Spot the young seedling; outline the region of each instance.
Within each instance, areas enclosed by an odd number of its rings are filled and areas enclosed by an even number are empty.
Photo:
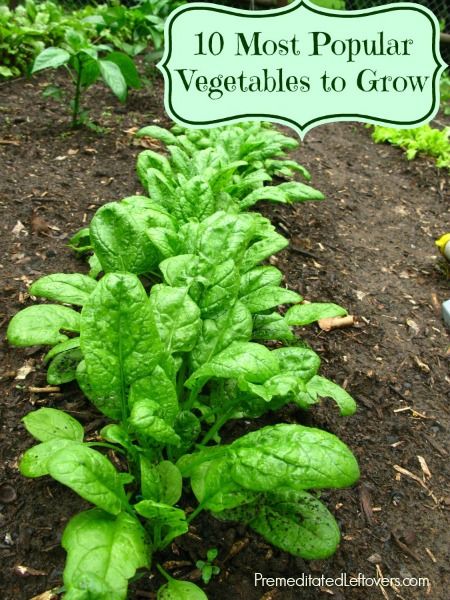
[[[207,550],[206,561],[200,560],[196,561],[196,567],[201,571],[202,579],[205,584],[209,583],[213,576],[220,574],[220,567],[213,564],[218,554],[218,549],[214,548]]]

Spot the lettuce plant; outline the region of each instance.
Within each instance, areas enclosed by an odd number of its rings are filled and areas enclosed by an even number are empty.
[[[387,142],[405,149],[407,160],[412,160],[419,154],[423,154],[428,155],[434,158],[437,167],[450,169],[450,127],[445,127],[442,131],[427,124],[421,127],[409,130],[389,128],[375,125],[372,135],[373,140],[377,143]]]

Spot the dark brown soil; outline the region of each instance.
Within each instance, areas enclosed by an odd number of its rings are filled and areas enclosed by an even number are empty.
[[[295,599],[378,600],[384,597],[378,586],[346,588],[330,584],[300,588],[254,586],[255,571],[267,577],[340,576],[429,577],[427,587],[386,587],[384,598],[448,600],[449,568],[448,562],[449,458],[447,447],[449,413],[448,336],[435,305],[450,296],[448,279],[438,270],[433,240],[448,228],[450,207],[446,175],[423,158],[409,164],[397,148],[373,145],[366,127],[349,123],[323,126],[311,131],[295,156],[313,172],[313,184],[327,194],[324,202],[292,207],[259,207],[291,241],[291,247],[276,259],[289,285],[310,300],[338,302],[358,317],[355,327],[325,333],[311,326],[303,333],[322,357],[324,373],[345,386],[358,399],[358,414],[343,420],[329,403],[305,415],[291,409],[268,417],[265,422],[300,420],[336,433],[357,453],[362,472],[361,483],[352,489],[322,494],[340,522],[343,538],[336,556],[326,561],[303,562],[272,548],[241,525],[219,523],[207,515],[200,515],[190,533],[173,545],[172,552],[159,559],[181,561],[169,567],[179,578],[199,579],[194,563],[216,546],[221,573],[205,588],[210,600],[290,600]],[[9,349],[3,334],[10,317],[27,303],[27,285],[42,274],[86,269],[65,245],[69,236],[87,222],[99,205],[134,193],[140,189],[133,170],[139,148],[129,131],[158,119],[165,123],[159,82],[153,91],[134,94],[125,109],[98,86],[87,99],[97,123],[108,129],[101,135],[88,130],[68,131],[66,114],[58,104],[41,98],[44,77],[31,80],[18,80],[0,87],[0,116],[1,298],[0,321],[2,332],[0,490],[0,595],[3,600],[23,600],[60,585],[64,554],[58,545],[66,520],[84,505],[68,490],[48,479],[26,480],[17,473],[18,457],[32,443],[19,419],[36,406],[57,406],[72,412],[94,431],[101,422],[73,385],[53,394],[30,392],[29,387],[46,385],[41,351]],[[153,598],[161,579],[147,574],[132,585],[131,599]],[[244,433],[244,424],[229,424],[224,432],[228,439]],[[22,575],[19,566],[35,569],[35,574]],[[397,472],[395,464],[419,478]]]

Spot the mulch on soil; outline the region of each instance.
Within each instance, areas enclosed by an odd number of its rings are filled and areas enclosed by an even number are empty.
[[[450,296],[449,280],[439,271],[433,241],[450,226],[448,176],[423,158],[409,163],[398,148],[374,145],[364,125],[343,123],[318,127],[310,132],[294,156],[312,171],[313,185],[327,194],[324,202],[285,207],[263,204],[258,207],[291,242],[290,247],[272,260],[284,271],[286,283],[309,300],[338,302],[358,318],[353,328],[325,333],[313,326],[300,331],[323,358],[323,373],[347,388],[359,403],[356,416],[341,419],[330,402],[305,414],[291,407],[251,424],[228,424],[223,431],[227,441],[263,424],[282,421],[307,423],[335,433],[356,452],[362,471],[361,482],[352,489],[327,492],[321,495],[339,520],[343,538],[339,550],[330,560],[306,562],[274,549],[242,525],[220,523],[207,515],[200,515],[189,533],[174,544],[171,552],[159,559],[176,561],[167,567],[180,578],[200,579],[194,563],[215,546],[221,573],[205,588],[210,600],[289,600],[293,599],[378,600],[384,597],[380,588],[331,586],[275,589],[254,586],[255,571],[267,577],[340,576],[429,577],[430,587],[387,587],[385,598],[446,600],[448,596],[448,512],[450,505],[448,466],[449,385],[447,348],[450,342],[436,305]],[[38,406],[57,406],[72,413],[95,432],[103,419],[85,402],[75,385],[68,385],[59,393],[30,392],[30,387],[46,387],[41,349],[11,349],[4,340],[8,319],[28,302],[27,284],[45,274],[88,269],[66,246],[68,238],[90,219],[100,204],[140,192],[133,165],[141,147],[133,140],[132,129],[154,122],[167,125],[159,80],[153,90],[134,93],[126,107],[120,106],[99,86],[87,96],[92,116],[106,131],[100,135],[88,130],[68,131],[66,114],[58,104],[41,98],[45,76],[0,85],[0,268],[1,379],[0,514],[1,597],[5,600],[26,600],[60,584],[65,554],[58,544],[66,521],[86,505],[71,492],[49,479],[25,480],[17,471],[18,458],[32,444],[19,419]],[[131,599],[153,598],[161,577],[145,575],[132,586]],[[32,567],[34,574],[23,575],[19,566]]]

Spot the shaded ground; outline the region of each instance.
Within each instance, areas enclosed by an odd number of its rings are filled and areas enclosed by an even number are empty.
[[[339,520],[344,540],[332,559],[306,563],[269,547],[244,527],[219,523],[207,515],[199,517],[190,533],[173,545],[170,557],[181,563],[173,568],[178,577],[198,577],[194,563],[212,547],[218,547],[221,572],[206,588],[210,600],[344,599],[373,600],[384,598],[379,587],[344,588],[330,585],[302,589],[254,587],[254,573],[277,577],[358,575],[396,577],[429,577],[430,588],[386,588],[387,598],[444,600],[448,598],[449,567],[446,554],[449,538],[447,525],[450,502],[447,447],[449,416],[448,337],[434,304],[449,297],[449,283],[436,268],[437,258],[432,241],[448,227],[450,205],[446,177],[423,158],[409,164],[397,148],[374,145],[362,124],[325,125],[310,132],[296,155],[313,173],[313,184],[327,194],[326,202],[293,207],[260,207],[292,242],[277,259],[290,287],[301,292],[308,300],[337,301],[358,317],[355,328],[325,333],[311,327],[304,334],[322,357],[324,373],[347,387],[360,405],[356,416],[343,420],[329,403],[306,415],[290,408],[264,422],[300,420],[336,433],[358,454],[362,472],[361,484],[352,489],[322,495]],[[160,90],[135,95],[125,110],[99,87],[88,97],[96,121],[111,130],[101,135],[87,131],[67,132],[65,115],[57,104],[41,99],[42,79],[16,81],[0,87],[0,272],[1,376],[0,517],[1,597],[5,600],[24,600],[60,584],[64,553],[58,545],[65,521],[84,505],[68,490],[48,479],[26,480],[17,473],[17,460],[31,442],[19,419],[36,406],[57,406],[72,412],[94,431],[101,421],[73,386],[53,394],[32,393],[28,387],[46,385],[40,351],[9,349],[3,336],[8,319],[27,303],[27,284],[41,275],[85,268],[65,246],[68,237],[86,222],[100,204],[135,193],[139,188],[134,172],[135,157],[140,150],[128,130],[164,118]],[[133,585],[131,599],[151,598],[160,580],[146,575]],[[244,424],[231,424],[223,431],[228,439],[243,434]],[[18,565],[35,568],[37,575],[21,576]],[[417,476],[418,481],[395,470],[394,464]]]

